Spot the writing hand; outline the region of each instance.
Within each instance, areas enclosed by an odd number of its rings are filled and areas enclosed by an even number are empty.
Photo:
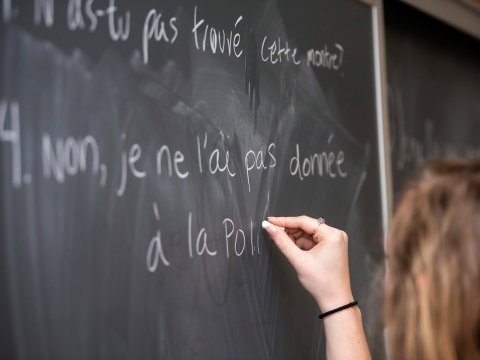
[[[268,221],[274,225],[265,228],[282,253],[286,256],[296,271],[301,284],[313,296],[323,313],[353,301],[350,283],[348,260],[348,238],[345,232],[324,224],[319,225],[312,237],[313,231],[318,223],[316,219],[305,216],[298,217],[269,217]]]

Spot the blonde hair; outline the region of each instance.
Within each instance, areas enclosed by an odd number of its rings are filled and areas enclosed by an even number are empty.
[[[480,359],[480,178],[480,161],[443,160],[428,165],[421,178],[408,186],[399,203],[388,238],[388,272],[385,287],[385,317],[392,360]]]

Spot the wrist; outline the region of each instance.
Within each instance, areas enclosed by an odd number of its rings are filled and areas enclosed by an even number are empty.
[[[317,305],[319,306],[321,313],[327,312],[350,303],[354,301],[353,295],[350,291],[350,293],[347,293],[333,297],[325,298],[316,298]]]

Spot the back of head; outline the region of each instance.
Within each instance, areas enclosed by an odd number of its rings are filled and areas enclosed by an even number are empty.
[[[426,360],[447,359],[480,359],[480,166],[480,160],[443,160],[428,164],[420,179],[411,183],[406,189],[398,205],[388,237],[388,270],[385,291],[385,316],[392,359]]]

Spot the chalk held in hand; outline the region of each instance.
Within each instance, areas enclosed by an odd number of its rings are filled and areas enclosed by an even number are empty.
[[[264,220],[263,222],[262,220],[262,227],[265,229],[269,228],[267,227],[274,225],[268,221]],[[281,227],[280,227],[279,228],[283,230],[285,229]]]

